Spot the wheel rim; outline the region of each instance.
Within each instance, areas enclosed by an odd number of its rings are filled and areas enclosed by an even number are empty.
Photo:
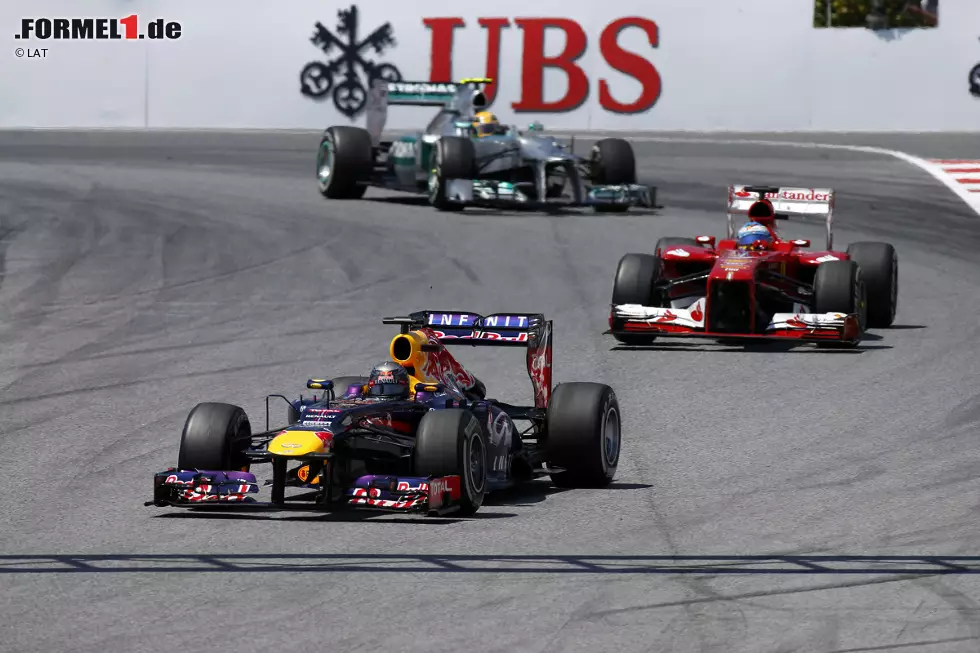
[[[326,186],[329,182],[332,170],[332,164],[333,154],[331,144],[327,141],[323,141],[317,159],[317,177],[318,181],[321,186]]]
[[[485,452],[482,440],[478,437],[474,437],[470,440],[468,470],[473,487],[476,492],[480,492],[483,490],[485,478]]]
[[[604,467],[607,469],[616,465],[618,460],[621,436],[621,432],[618,411],[611,407],[606,413],[603,424],[602,431],[602,452]]]
[[[898,279],[897,266],[898,268],[897,255],[893,254],[892,278],[890,304],[891,302],[890,311],[890,316],[892,320],[894,319],[897,309]]]
[[[856,307],[859,317],[860,327],[863,332],[867,327],[867,299],[863,279],[859,275],[854,285],[854,306]]]
[[[438,151],[437,149],[433,156],[428,178],[428,190],[430,202],[434,202],[438,200],[440,190],[439,169],[440,168]]]

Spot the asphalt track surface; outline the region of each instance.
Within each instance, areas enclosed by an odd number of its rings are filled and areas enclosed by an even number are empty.
[[[0,142],[0,651],[171,651],[189,649],[375,651],[699,651],[736,652],[977,651],[980,639],[980,561],[955,558],[979,554],[980,450],[977,446],[980,218],[927,174],[898,160],[864,153],[755,146],[637,143],[642,178],[660,185],[664,210],[606,218],[583,212],[554,216],[477,212],[446,216],[403,198],[327,203],[313,187],[314,135],[3,134]],[[204,399],[241,404],[260,426],[266,392],[300,393],[308,376],[364,373],[385,356],[392,329],[379,323],[383,315],[447,306],[479,311],[542,311],[556,321],[555,381],[594,380],[614,386],[624,412],[625,443],[617,482],[607,490],[555,492],[546,483],[490,501],[473,519],[347,518],[284,515],[211,516],[144,507],[153,473],[175,463],[180,429],[189,408]],[[626,351],[604,336],[612,275],[623,252],[650,250],[661,235],[723,234],[725,184],[744,181],[838,188],[837,245],[867,239],[892,241],[900,255],[900,307],[895,329],[874,332],[858,351],[842,353],[674,345]],[[524,401],[531,391],[519,353],[461,349],[459,356],[501,400]],[[964,142],[920,141],[916,155],[964,156]],[[796,222],[782,229],[820,242],[821,227]]]

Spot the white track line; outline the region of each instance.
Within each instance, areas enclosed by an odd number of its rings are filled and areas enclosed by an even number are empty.
[[[876,154],[896,158],[924,170],[964,201],[971,210],[980,215],[980,172],[969,176],[976,181],[976,186],[959,181],[965,178],[956,174],[956,166],[963,165],[969,169],[980,170],[980,161],[960,160],[928,160],[905,152],[878,147],[808,142],[776,141],[751,139],[715,139],[632,135],[627,137],[630,141],[645,142],[680,143],[723,145],[753,145],[810,149],[829,149]],[[572,137],[571,133],[557,135],[564,137]],[[590,134],[587,138],[594,139],[595,135]]]
[[[608,136],[623,136],[632,141],[643,142],[682,143],[724,145],[752,145],[860,152],[892,157],[924,170],[958,196],[972,210],[980,216],[980,172],[965,176],[958,174],[958,168],[980,170],[980,161],[958,160],[926,159],[901,151],[869,146],[751,139],[726,139],[637,135],[620,132],[584,131],[580,132],[548,132],[552,135],[566,138],[575,137],[591,140]],[[150,132],[229,133],[320,134],[323,130],[305,129],[153,129],[135,128],[92,128],[82,129],[60,128],[44,128],[30,129],[0,128],[0,133],[7,131],[38,131],[67,132],[82,131],[144,133]],[[972,180],[966,183],[963,179]]]

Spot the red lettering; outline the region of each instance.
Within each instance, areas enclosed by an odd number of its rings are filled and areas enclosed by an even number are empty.
[[[586,51],[587,37],[582,27],[574,21],[566,18],[520,18],[513,21],[523,32],[523,47],[520,100],[511,105],[516,112],[565,112],[574,110],[583,104],[589,96],[590,84],[586,72],[576,63]],[[613,97],[607,79],[599,79],[599,105],[609,112],[632,114],[648,110],[658,101],[662,91],[662,82],[659,72],[651,61],[637,53],[625,50],[618,42],[619,34],[630,26],[644,30],[651,48],[659,47],[659,31],[656,23],[646,18],[633,16],[616,19],[602,31],[599,41],[601,56],[612,68],[639,81],[642,88],[638,97],[631,102],[622,102]],[[430,82],[454,81],[452,60],[455,29],[467,25],[461,17],[423,18],[423,23],[431,32]],[[509,18],[478,18],[478,24],[487,31],[486,65],[484,76],[493,80],[484,91],[489,105],[494,102],[499,85],[502,30],[510,26]],[[568,85],[564,97],[547,103],[544,98],[544,72],[546,68],[558,68],[567,75]],[[566,43],[563,53],[550,57],[544,55],[546,32],[550,27],[565,33]]]
[[[445,17],[443,18],[423,18],[423,24],[432,31],[430,69],[430,81],[437,82],[452,82],[452,57],[454,29],[465,26],[465,21],[458,17]]]
[[[624,17],[609,24],[603,31],[600,37],[600,50],[604,59],[613,68],[638,80],[642,86],[642,91],[637,99],[628,104],[617,101],[612,95],[605,79],[599,80],[599,102],[601,107],[611,112],[632,114],[647,110],[655,104],[661,94],[662,84],[660,74],[651,62],[635,53],[624,50],[618,43],[618,36],[625,28],[636,27],[645,30],[650,46],[654,48],[658,47],[658,28],[655,22],[641,17]]]
[[[511,105],[516,112],[564,112],[576,109],[588,98],[589,82],[585,73],[575,62],[585,53],[587,38],[583,28],[573,20],[562,18],[523,18],[514,21],[524,32],[522,67],[521,100]],[[543,79],[545,68],[559,68],[565,72],[568,78],[568,90],[560,100],[546,103],[544,99]],[[567,37],[565,51],[554,57],[545,57],[544,52],[545,31],[549,28],[561,29]]]
[[[445,17],[443,18],[425,18],[422,23],[432,31],[432,37],[430,67],[430,81],[437,82],[454,81],[452,59],[454,40],[454,29],[465,26],[464,19],[457,17]],[[485,87],[484,91],[489,107],[494,101],[498,86],[499,66],[502,30],[510,25],[509,18],[480,18],[477,23],[487,30],[487,56],[484,76],[495,81]]]
[[[498,83],[502,28],[511,26],[508,18],[479,18],[478,23],[487,30],[487,53],[485,77],[495,81],[491,84],[487,85],[484,90],[488,105],[492,105],[495,99]]]

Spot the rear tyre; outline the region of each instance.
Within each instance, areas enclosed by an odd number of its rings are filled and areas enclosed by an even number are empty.
[[[654,286],[659,275],[659,261],[654,255],[630,253],[623,256],[618,265],[614,280],[612,298],[612,305],[633,304],[648,306],[652,303]],[[613,335],[616,340],[627,345],[639,345],[651,343],[655,340],[655,336],[641,335]]]
[[[466,206],[462,203],[448,200],[446,193],[446,184],[449,179],[473,179],[475,175],[475,148],[472,140],[463,137],[453,136],[443,136],[436,143],[432,151],[428,180],[428,193],[429,203],[439,211],[462,211]]]
[[[553,483],[560,488],[605,487],[613,480],[618,466],[621,444],[621,423],[618,401],[612,388],[601,383],[574,382],[557,385],[547,408],[547,428],[546,445],[549,464],[566,470],[551,475]]]
[[[480,421],[469,411],[462,409],[443,409],[428,412],[422,419],[418,427],[413,458],[414,473],[419,476],[459,476],[461,481],[460,516],[473,516],[481,506],[486,492],[487,472],[487,442]]]
[[[635,154],[629,142],[618,138],[609,138],[597,141],[593,147],[590,160],[592,181],[596,184],[615,185],[636,184],[636,171]],[[625,213],[630,209],[628,205],[593,206],[595,213]]]
[[[328,199],[358,199],[364,196],[374,165],[373,143],[370,135],[365,129],[348,126],[335,126],[327,129],[322,137],[317,154],[316,166],[317,182],[320,193]]]
[[[861,267],[867,294],[867,316],[868,326],[874,328],[888,328],[894,323],[897,310],[898,280],[898,268],[897,253],[891,244],[876,242],[856,242],[848,246],[847,251],[849,258]]]
[[[814,313],[833,313],[858,314],[861,333],[866,329],[867,319],[867,304],[865,287],[861,268],[853,261],[831,261],[821,264],[817,269],[814,279]]]
[[[251,442],[251,430],[249,421],[243,409],[233,405],[221,403],[200,403],[192,409],[185,422],[181,438],[178,459],[178,468],[220,471],[248,471],[249,463],[244,454]]]

